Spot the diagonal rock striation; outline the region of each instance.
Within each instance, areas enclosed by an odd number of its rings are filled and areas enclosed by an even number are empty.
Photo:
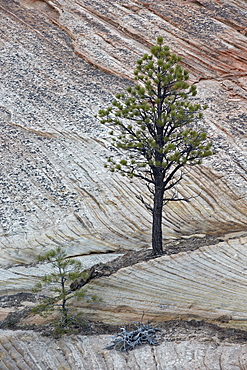
[[[36,255],[56,245],[65,246],[69,256],[79,257],[86,269],[99,262],[109,262],[126,251],[142,249],[150,246],[150,216],[136,196],[140,194],[148,201],[149,195],[144,185],[107,172],[104,168],[104,162],[109,155],[119,155],[110,145],[107,128],[100,125],[95,116],[99,109],[108,106],[115,93],[133,83],[132,74],[136,59],[149,49],[158,35],[163,36],[170,48],[183,57],[182,64],[190,73],[190,82],[197,85],[198,94],[194,100],[209,106],[200,125],[205,128],[217,151],[217,155],[206,160],[202,166],[191,169],[185,175],[178,192],[191,198],[191,202],[170,204],[164,211],[164,240],[184,239],[191,243],[191,236],[210,236],[220,238],[216,244],[207,244],[197,250],[164,256],[123,268],[112,274],[91,281],[88,286],[103,302],[76,304],[90,319],[121,323],[139,319],[145,311],[145,318],[155,320],[182,319],[203,319],[225,327],[246,328],[246,243],[247,221],[246,173],[247,25],[247,3],[243,0],[175,0],[171,1],[113,0],[0,0],[0,251],[0,295],[29,291],[34,282],[47,272],[47,266],[34,264]],[[219,342],[218,336],[199,337],[183,336],[157,347],[144,347],[128,355],[102,350],[110,341],[108,336],[62,338],[57,341],[42,337],[38,333],[18,331],[0,331],[0,369],[56,369],[61,368],[74,369],[83,367],[93,369],[153,369],[165,367],[169,369],[246,369],[246,343]],[[6,304],[2,297],[1,319],[17,309]],[[27,318],[26,323],[32,322],[33,318]]]
[[[147,345],[128,353],[123,353],[115,351],[110,351],[103,349],[110,342],[110,336],[76,336],[64,338],[54,341],[50,338],[42,337],[39,333],[24,331],[17,331],[14,333],[10,331],[0,331],[1,369],[5,370],[9,369],[34,370],[38,368],[44,370],[48,368],[52,370],[63,369],[93,369],[131,370],[144,369],[171,369],[178,368],[182,370],[209,369],[245,369],[247,360],[246,347],[245,343],[217,342],[217,337],[207,338],[201,334],[198,335],[199,341],[191,340],[165,342],[156,347]]]
[[[158,35],[162,35],[171,49],[183,57],[183,64],[190,72],[190,82],[197,85],[198,94],[194,100],[209,106],[200,125],[205,128],[217,151],[217,155],[206,160],[202,166],[193,168],[186,173],[178,191],[182,195],[191,197],[191,202],[170,204],[164,211],[164,240],[208,236],[222,237],[222,242],[200,248],[196,251],[167,256],[121,269],[111,276],[92,281],[90,285],[103,301],[97,305],[81,304],[81,308],[93,319],[120,322],[141,318],[143,310],[148,318],[161,319],[199,317],[229,326],[246,328],[245,274],[247,217],[246,174],[247,24],[246,19],[247,1],[202,0],[148,1],[52,0],[0,0],[0,51],[1,55],[0,102],[0,265],[1,294],[28,291],[31,283],[46,271],[46,266],[31,265],[38,254],[56,245],[65,246],[69,255],[85,260],[85,269],[97,263],[109,261],[125,251],[141,249],[150,246],[150,215],[137,198],[140,194],[148,201],[149,195],[144,184],[123,178],[104,169],[106,158],[111,155],[121,155],[111,147],[107,128],[100,125],[95,116],[99,109],[108,106],[115,93],[133,83],[132,74],[135,62],[152,44]],[[214,350],[196,343],[198,350],[210,351],[199,360],[211,364],[211,355],[223,362],[222,369],[229,360],[230,346]],[[169,353],[170,345],[173,360],[177,350],[179,362],[188,344],[176,345],[167,343],[162,353]],[[133,357],[128,365],[125,359],[106,355],[111,364],[102,366],[137,366]],[[245,349],[240,347],[232,366],[244,367]],[[63,354],[60,366],[74,366],[75,360],[65,362]],[[1,353],[12,348],[7,338]],[[151,365],[149,356],[145,366],[160,366],[158,360]],[[13,358],[6,357],[11,365],[17,350],[12,350]],[[23,366],[30,366],[27,361]]]
[[[115,93],[129,84],[135,61],[152,43],[157,34],[162,34],[170,48],[183,56],[183,63],[191,71],[191,80],[198,85],[198,101],[209,105],[203,124],[215,144],[218,154],[199,168],[194,168],[187,173],[179,192],[194,197],[189,204],[171,204],[164,212],[164,234],[167,239],[196,234],[216,234],[234,231],[246,230],[246,140],[245,135],[246,105],[246,45],[245,26],[246,3],[241,1],[238,6],[230,2],[157,2],[125,1],[121,4],[112,0],[106,4],[100,1],[52,1],[10,0],[0,2],[1,20],[1,58],[2,64],[0,116],[1,120],[1,183],[1,232],[2,264],[32,262],[35,254],[53,245],[67,245],[70,254],[101,252],[122,248],[129,249],[148,246],[150,242],[150,216],[135,197],[140,192],[148,199],[145,186],[107,173],[103,167],[105,159],[113,153],[107,138],[107,129],[98,123],[94,116],[99,108],[107,106]]]

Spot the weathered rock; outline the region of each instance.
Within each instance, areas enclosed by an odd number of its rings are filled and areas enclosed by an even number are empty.
[[[157,36],[162,35],[171,49],[183,57],[183,66],[189,70],[192,82],[198,86],[196,101],[209,106],[202,123],[215,145],[217,155],[206,160],[202,166],[189,170],[177,191],[192,198],[190,203],[173,203],[164,211],[164,238],[169,239],[194,235],[225,235],[225,241],[216,245],[208,245],[196,251],[157,259],[120,270],[111,276],[92,281],[93,292],[104,300],[94,305],[81,305],[89,317],[118,322],[140,319],[144,310],[146,317],[156,319],[202,317],[225,326],[246,327],[246,254],[247,208],[246,185],[247,47],[247,5],[246,1],[202,0],[143,1],[59,0],[0,0],[0,49],[1,55],[0,98],[0,251],[0,295],[29,290],[38,277],[49,270],[43,265],[29,267],[37,254],[56,245],[66,246],[69,256],[78,256],[87,268],[100,261],[107,261],[117,256],[110,252],[135,249],[150,246],[150,216],[136,197],[140,192],[145,198],[149,197],[144,185],[107,172],[102,166],[109,155],[118,155],[108,142],[108,129],[100,124],[94,116],[100,108],[108,106],[115,93],[130,84],[135,61],[154,43]],[[101,350],[110,341],[107,336],[95,338],[70,337],[56,342],[30,332],[4,332],[0,333],[0,368],[7,369],[61,368],[144,369],[240,369],[246,368],[246,345],[186,340],[166,343],[154,349],[146,347],[127,355]],[[11,311],[11,306],[1,310],[1,318]]]
[[[202,318],[208,321],[217,323],[222,326],[247,329],[246,273],[247,243],[247,236],[239,238],[232,238],[214,245],[209,245],[190,252],[185,252],[169,256],[164,256],[121,269],[110,276],[91,281],[87,286],[88,292],[92,291],[96,296],[103,300],[96,304],[90,304],[83,302],[75,302],[75,305],[87,314],[89,318],[111,323],[112,322],[120,324],[129,320],[140,321],[143,314],[146,320],[158,321],[176,319]]]
[[[0,272],[1,290],[0,295],[13,294],[24,291],[26,292],[30,292],[36,283],[40,281],[41,277],[54,271],[49,264],[42,264],[34,263],[30,265],[28,264],[21,264],[7,267],[7,268],[4,267],[0,268]],[[95,255],[90,256],[76,257],[82,264],[82,269],[85,270],[93,266],[98,263],[106,263],[117,258],[120,254],[109,253],[105,254]]]
[[[58,244],[66,246],[70,255],[111,251],[120,248],[131,249],[150,245],[150,216],[135,196],[140,192],[148,197],[145,186],[108,173],[103,167],[106,157],[113,153],[107,138],[107,130],[94,117],[99,108],[107,106],[116,92],[130,83],[122,77],[131,78],[135,61],[154,41],[157,34],[163,35],[170,48],[183,56],[184,65],[191,71],[191,78],[198,87],[198,101],[209,105],[204,124],[218,152],[216,157],[206,160],[203,167],[190,169],[178,191],[194,197],[190,203],[172,204],[165,210],[164,225],[164,238],[198,234],[216,234],[228,232],[246,230],[246,141],[244,128],[246,115],[246,4],[242,2],[237,6],[233,2],[221,3],[212,1],[188,2],[126,1],[120,4],[115,0],[106,3],[99,1],[55,1],[8,0],[0,2],[1,20],[1,142],[1,259],[1,264],[32,262],[38,252]],[[102,69],[113,74],[103,73]]]
[[[0,347],[1,369],[5,370],[10,369],[33,370],[38,368],[42,370],[73,369],[112,370],[163,369],[170,370],[177,369],[206,370],[219,369],[226,370],[245,369],[247,365],[247,345],[242,343],[218,342],[216,337],[206,339],[200,336],[200,340],[189,340],[168,342],[164,342],[160,345],[156,347],[148,346],[144,346],[128,353],[123,353],[115,351],[110,351],[103,349],[110,342],[111,338],[109,335],[103,336],[82,336],[64,337],[55,341],[50,338],[46,338],[37,333],[25,331],[0,331]]]
[[[89,267],[96,262],[116,258],[111,252],[142,248],[150,245],[150,216],[136,197],[140,192],[145,198],[149,197],[144,185],[107,172],[102,166],[109,155],[118,155],[108,142],[108,129],[100,124],[94,116],[100,108],[108,106],[116,92],[130,84],[136,59],[147,51],[158,35],[162,35],[171,49],[183,57],[183,65],[190,71],[191,83],[197,84],[198,94],[195,100],[209,106],[202,123],[215,145],[217,155],[206,160],[202,166],[189,169],[178,191],[191,197],[190,203],[175,203],[166,208],[164,214],[164,238],[168,239],[196,235],[227,235],[224,242],[203,247],[196,251],[157,259],[120,270],[111,276],[92,281],[95,294],[104,300],[92,306],[80,304],[89,317],[116,323],[140,318],[144,310],[146,317],[158,320],[177,317],[202,317],[225,326],[246,327],[245,273],[247,216],[246,179],[246,157],[247,41],[246,2],[202,0],[196,1],[143,1],[57,0],[53,1],[25,0],[0,0],[1,27],[0,46],[1,55],[0,120],[1,127],[0,142],[1,173],[0,180],[0,232],[1,294],[27,291],[47,269],[44,265],[30,267],[37,254],[56,245],[66,246],[69,256],[85,256],[91,253],[109,253],[109,256],[93,254],[85,264]],[[154,358],[148,355],[146,360],[106,355],[108,368],[135,368],[137,362],[147,368],[156,368],[162,356],[170,367],[199,368],[208,362],[207,368],[217,368],[213,361],[224,369],[232,360],[232,368],[245,368],[245,347],[230,346],[213,348],[197,343],[188,344],[190,355],[204,351],[193,363],[184,356],[187,344],[166,343],[162,353]],[[5,366],[15,366],[15,351],[6,339],[3,351],[11,350]],[[27,359],[28,339],[23,348],[23,368],[32,368]],[[61,355],[61,366],[75,368],[75,360],[65,360]],[[58,355],[52,361],[48,359],[43,368],[55,366]],[[20,342],[19,334],[14,334],[12,341]],[[7,315],[8,306],[1,316]]]

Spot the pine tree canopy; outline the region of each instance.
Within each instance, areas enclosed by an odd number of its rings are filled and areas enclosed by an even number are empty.
[[[177,168],[187,165],[200,164],[203,158],[212,155],[211,143],[207,141],[207,134],[200,129],[196,131],[194,123],[202,118],[202,110],[207,107],[193,103],[191,98],[197,94],[196,86],[188,84],[189,75],[188,71],[183,69],[180,64],[181,57],[170,53],[169,46],[163,46],[163,37],[158,37],[156,46],[151,47],[151,55],[145,54],[138,60],[134,73],[137,84],[133,87],[128,87],[125,93],[118,93],[115,99],[110,107],[98,113],[102,123],[111,124],[113,129],[110,133],[112,137],[112,144],[123,151],[127,151],[128,155],[117,163],[110,158],[107,165],[111,171],[119,170],[123,175],[142,177],[147,181],[154,183],[153,172],[157,170],[162,173],[164,180]]]

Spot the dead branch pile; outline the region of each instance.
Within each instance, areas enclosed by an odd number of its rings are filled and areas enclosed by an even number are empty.
[[[137,346],[145,344],[154,345],[158,345],[161,340],[161,329],[155,328],[149,325],[147,325],[140,323],[136,323],[136,330],[131,331],[127,331],[125,327],[121,328],[121,332],[114,336],[109,346],[105,347],[107,349],[114,349],[123,352],[130,350],[132,350]]]

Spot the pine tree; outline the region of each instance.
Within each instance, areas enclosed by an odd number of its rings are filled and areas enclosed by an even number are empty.
[[[33,292],[40,292],[46,285],[53,294],[50,297],[43,299],[40,304],[33,308],[32,312],[45,316],[57,309],[60,311],[60,321],[57,327],[63,330],[70,326],[72,317],[69,312],[68,302],[72,297],[82,298],[85,294],[85,290],[81,290],[77,292],[72,292],[69,288],[69,283],[74,280],[82,276],[80,261],[76,261],[75,259],[67,258],[65,251],[60,247],[55,248],[42,255],[39,255],[37,259],[40,262],[45,262],[51,265],[53,272],[41,278],[41,282],[37,283],[33,289]]]
[[[192,98],[197,94],[196,86],[188,84],[189,76],[188,71],[184,70],[179,63],[182,59],[175,54],[171,54],[168,46],[163,46],[163,37],[158,37],[155,46],[151,47],[150,54],[144,54],[142,58],[138,60],[134,73],[136,82],[135,86],[126,88],[126,93],[118,93],[111,106],[106,109],[99,110],[98,114],[102,124],[112,125],[112,144],[125,155],[119,162],[109,157],[107,166],[113,173],[116,169],[123,175],[140,178],[145,181],[154,201],[151,206],[142,201],[151,210],[153,218],[152,229],[152,246],[154,255],[159,255],[163,253],[162,240],[162,212],[164,204],[170,201],[188,200],[188,198],[179,199],[176,195],[176,186],[182,179],[183,171],[186,166],[192,166],[201,164],[203,158],[214,154],[211,143],[207,139],[206,132],[199,128],[195,129],[195,124],[203,118],[202,110],[207,108],[192,102]],[[169,196],[166,192],[172,189],[175,191]]]

